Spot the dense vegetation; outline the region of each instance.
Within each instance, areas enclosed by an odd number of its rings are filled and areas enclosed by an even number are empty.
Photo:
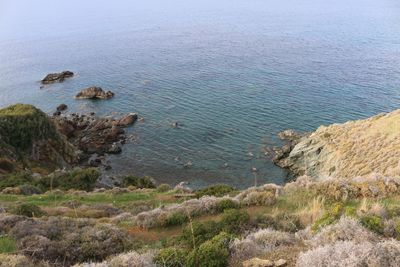
[[[74,147],[70,144],[60,135],[52,121],[45,113],[31,105],[21,104],[16,104],[0,110],[0,174],[5,173],[9,173],[19,169],[42,167],[41,170],[54,169],[65,165],[65,162],[72,162],[76,160],[76,152]]]
[[[354,253],[361,253],[370,260],[381,262],[389,260],[392,267],[399,262],[396,256],[400,248],[398,241],[385,242],[391,238],[400,239],[400,213],[398,180],[385,177],[367,177],[350,181],[331,180],[316,182],[307,177],[301,177],[295,182],[282,187],[274,185],[266,185],[241,191],[229,192],[229,196],[218,197],[189,195],[183,198],[175,198],[175,190],[141,189],[133,187],[88,192],[70,188],[72,177],[84,177],[95,172],[90,170],[76,171],[59,175],[65,179],[64,188],[42,194],[29,195],[13,192],[0,194],[0,205],[8,211],[0,215],[1,255],[9,260],[27,262],[34,264],[65,266],[91,261],[102,262],[100,266],[130,266],[133,261],[140,266],[239,266],[255,257],[267,259],[272,261],[285,260],[289,266],[320,266],[321,260],[344,264],[347,258],[331,258],[339,253],[343,257],[346,248],[352,248]],[[373,253],[372,246],[379,246],[384,252],[377,256]],[[220,195],[214,187],[201,189]],[[91,190],[83,181],[84,188]],[[356,254],[353,258],[361,258]],[[78,181],[77,186],[82,189]]]

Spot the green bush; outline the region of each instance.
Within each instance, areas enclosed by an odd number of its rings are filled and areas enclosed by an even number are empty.
[[[400,221],[397,221],[395,229],[396,237],[399,241],[400,239]]]
[[[365,227],[379,234],[382,234],[383,232],[383,223],[381,218],[377,216],[369,215],[370,216],[365,216],[361,218],[361,224]]]
[[[239,203],[236,202],[230,199],[224,199],[220,201],[219,201],[217,205],[217,209],[219,212],[223,212],[224,210],[231,209],[236,209],[240,207]]]
[[[66,190],[73,189],[89,191],[93,190],[96,182],[100,174],[95,168],[88,168],[86,169],[76,169],[69,172],[59,174],[55,174],[44,177],[39,180],[38,185],[41,188],[45,191],[52,189],[61,189]]]
[[[322,228],[333,223],[340,218],[341,215],[343,211],[343,203],[338,202],[338,203],[333,204],[332,206],[322,217],[315,221],[311,228],[314,232],[318,231]]]
[[[188,221],[188,217],[186,214],[177,212],[169,215],[162,224],[162,226],[172,226],[181,225],[187,222]]]
[[[159,184],[161,185],[157,186],[157,192],[164,193],[162,192],[167,192],[171,190],[171,186],[167,184]]]
[[[33,185],[27,184],[26,184],[19,186],[19,188],[20,190],[22,195],[30,195],[39,194],[43,193],[41,189]]]
[[[14,147],[18,151],[16,152],[28,151],[35,140],[44,140],[51,139],[59,141],[60,137],[58,134],[54,125],[45,113],[31,105],[21,104],[16,104],[0,110],[0,136],[2,136],[4,142]]]
[[[13,173],[0,178],[0,190],[1,190],[7,187],[17,187],[21,185],[34,183],[33,182],[33,179],[31,175],[28,173],[24,172],[21,172],[17,173]]]
[[[303,229],[303,225],[302,225],[298,216],[291,214],[283,213],[279,213],[281,214],[273,215],[263,214],[257,217],[256,220],[257,225],[261,227],[262,228],[272,228],[276,230],[287,232],[297,232],[298,230]]]
[[[249,223],[250,219],[250,217],[248,213],[244,211],[232,209],[228,210],[225,210],[222,216],[220,223],[222,230],[228,233],[237,234],[241,232],[245,229],[246,229]]]
[[[179,239],[180,243],[188,247],[193,248],[194,246],[193,241],[197,247],[208,240],[212,239],[215,236],[219,234],[221,230],[221,226],[217,222],[211,221],[204,222],[193,222],[192,226],[189,225],[185,227]]]
[[[14,171],[15,167],[13,162],[10,160],[6,158],[2,157],[0,157],[0,170],[2,170],[6,172],[10,172]],[[0,146],[2,145],[0,141]]]
[[[226,233],[222,232],[210,240],[204,243],[198,247],[198,249],[192,251],[189,255],[187,261],[187,267],[196,267],[200,266],[205,267],[224,267],[228,266],[229,250],[229,244],[231,237]]]
[[[30,217],[40,217],[44,215],[45,213],[37,206],[33,204],[25,203],[15,206],[11,211],[13,214],[25,216]]]
[[[155,188],[156,186],[154,181],[153,178],[147,176],[143,177],[138,177],[131,175],[126,176],[122,177],[122,184],[124,187],[133,186],[140,188]]]
[[[181,267],[185,265],[187,253],[185,250],[173,247],[170,247],[159,250],[159,251],[156,256],[155,255],[154,261],[158,266],[169,267]]]
[[[236,190],[236,189],[228,185],[222,184],[215,184],[217,185],[210,186],[196,191],[195,193],[197,198],[199,198],[206,195],[210,196],[214,196],[221,197],[226,195]]]

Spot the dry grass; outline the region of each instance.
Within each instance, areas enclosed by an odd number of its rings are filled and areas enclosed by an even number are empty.
[[[297,213],[297,217],[298,215],[301,224],[304,225],[310,225],[312,224],[323,214],[325,205],[325,197],[321,196],[318,196],[313,198],[310,204],[306,207],[298,212]]]
[[[341,124],[334,124],[327,127],[323,126],[320,127],[306,139],[299,143],[291,154],[293,161],[297,162],[304,173],[320,179],[331,176],[335,177],[348,178],[360,176],[364,176],[371,173],[377,173],[394,177],[400,176],[400,109],[390,113],[378,115],[365,120],[351,121]],[[299,160],[295,156],[300,156]]]

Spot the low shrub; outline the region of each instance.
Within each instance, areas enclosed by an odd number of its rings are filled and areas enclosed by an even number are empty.
[[[0,173],[1,171],[6,172],[10,172],[14,171],[15,167],[15,163],[14,163],[9,159],[4,157],[0,157]]]
[[[24,203],[22,204],[16,205],[10,212],[16,215],[20,215],[28,217],[40,217],[44,215],[45,213],[41,208],[33,204],[28,203]]]
[[[189,254],[186,266],[191,267],[195,267],[199,266],[206,267],[224,267],[228,266],[229,252],[229,244],[231,237],[226,233],[222,232],[210,240],[209,240],[200,245],[198,249],[194,250]]]
[[[276,230],[288,232],[296,232],[304,228],[304,225],[301,224],[300,219],[298,216],[292,214],[284,213],[280,213],[276,215],[263,214],[257,217],[256,220],[256,224],[257,224],[262,228],[272,228]]]
[[[80,219],[77,220],[58,217],[51,217],[46,220],[31,220],[18,222],[9,233],[17,242],[18,249],[24,252],[24,254],[38,260],[50,261],[50,263],[63,262],[67,267],[77,262],[90,261],[99,261],[103,260],[109,256],[131,249],[132,245],[131,240],[126,232],[110,224],[94,224],[94,220]]]
[[[365,227],[379,234],[382,234],[384,226],[381,218],[377,216],[371,215],[367,215],[369,216],[363,216],[361,219],[361,224]]]
[[[39,262],[34,262],[25,256],[21,255],[14,255],[0,254],[0,267],[49,267],[49,265],[45,263]]]
[[[53,189],[58,189],[67,190],[72,189],[88,191],[92,191],[98,178],[101,174],[94,168],[81,169],[77,168],[69,172],[59,172],[51,174],[42,178],[38,181],[37,185],[44,190],[42,191],[47,191]]]
[[[23,195],[28,195],[41,194],[43,193],[41,189],[36,186],[28,184],[24,184],[24,185],[19,186],[20,193]]]
[[[212,196],[205,196],[199,199],[191,199],[178,204],[171,204],[164,206],[148,211],[142,212],[138,214],[134,217],[134,222],[137,226],[145,228],[151,228],[159,226],[172,225],[174,224],[171,222],[181,223],[185,223],[187,220],[189,215],[193,217],[199,216],[203,214],[214,214],[219,212],[218,208],[218,204],[226,199],[230,199],[233,201],[239,203],[236,199],[229,197],[223,197],[219,198]],[[179,214],[181,215],[174,215]]]
[[[222,197],[229,194],[230,193],[234,192],[236,190],[235,188],[228,185],[222,184],[216,184],[196,191],[195,193],[197,198],[199,198],[203,196],[211,196]]]
[[[148,176],[142,177],[138,177],[131,175],[126,176],[122,177],[122,184],[124,187],[133,186],[137,187],[138,188],[156,188],[155,182],[154,182],[153,178],[152,178]]]
[[[380,239],[377,235],[363,227],[359,222],[353,219],[345,217],[342,217],[337,223],[327,226],[319,231],[309,242],[313,246],[315,247],[333,243],[337,241],[351,241],[355,243],[368,242],[376,242]]]
[[[333,223],[339,219],[342,213],[343,209],[343,204],[339,202],[334,204],[333,205],[321,218],[317,219],[315,223],[313,224],[311,229],[315,232],[320,230],[322,228]]]
[[[153,259],[154,255],[151,251],[141,254],[133,251],[113,256],[107,260],[99,263],[83,263],[74,265],[74,267],[156,267],[156,264],[153,263]]]
[[[258,187],[253,187],[243,191],[240,193],[235,197],[241,204],[246,205],[272,205],[277,202],[276,201],[276,197],[281,194],[282,190],[282,187],[274,184],[265,184],[265,185]]]
[[[294,234],[274,230],[270,229],[262,229],[255,232],[249,234],[241,239],[238,238],[233,241],[230,246],[231,254],[231,264],[234,266],[239,266],[245,260],[258,256],[260,256],[279,248],[293,245],[298,242]]]
[[[305,266],[310,267],[328,266],[326,267],[341,266],[376,266],[395,267],[400,266],[400,242],[394,240],[384,241],[385,242],[373,243],[366,242],[360,243],[356,243],[348,241],[342,241],[316,248],[300,254],[297,262],[297,266],[301,267]]]
[[[240,206],[238,202],[231,200],[233,199],[224,199],[217,203],[217,207],[216,208],[218,212],[223,212],[224,210],[233,209],[238,209]]]
[[[170,191],[172,189],[170,185],[166,184],[159,184],[161,185],[157,186],[157,192],[160,192],[161,193]]]
[[[243,232],[248,226],[250,219],[250,217],[248,213],[244,211],[232,209],[228,210],[225,210],[222,216],[220,223],[222,230],[228,233],[235,234],[237,234]]]
[[[176,212],[171,214],[166,217],[165,221],[162,222],[161,226],[165,226],[169,227],[170,226],[181,225],[187,222],[189,219],[188,215],[184,213],[178,212]]]
[[[154,263],[158,264],[159,266],[168,267],[184,267],[185,265],[187,253],[185,250],[173,247],[170,247],[159,250],[154,259]]]
[[[33,179],[30,173],[24,172],[17,172],[19,173],[14,173],[7,175],[2,176],[4,177],[0,177],[0,191],[8,187],[17,187],[21,185],[27,184],[31,184],[33,183]]]
[[[27,218],[23,216],[18,215],[0,214],[0,234],[4,235],[5,234],[6,234],[19,222],[27,220],[32,220],[29,218]]]
[[[190,248],[197,247],[208,240],[212,239],[212,238],[220,233],[221,229],[221,225],[214,221],[208,221],[204,222],[194,222],[186,227],[184,229],[181,236],[179,238],[180,243]]]

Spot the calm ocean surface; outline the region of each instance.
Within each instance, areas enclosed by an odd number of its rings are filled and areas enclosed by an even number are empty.
[[[122,154],[112,157],[113,172],[121,172],[152,176],[162,182],[189,181],[195,187],[211,183],[224,182],[240,187],[252,186],[254,179],[251,169],[254,165],[259,171],[257,177],[259,182],[284,182],[285,173],[273,165],[264,153],[267,146],[279,144],[275,134],[289,127],[301,131],[312,131],[320,125],[368,117],[378,113],[400,108],[400,0],[144,0],[124,1],[72,0],[68,1],[40,0],[0,0],[0,108],[18,102],[34,104],[47,112],[52,112],[59,103],[66,103],[71,111],[86,112],[93,111],[99,114],[137,112],[145,118],[145,122],[136,124],[129,131],[137,140],[124,146]],[[114,91],[117,95],[110,101],[77,101],[72,98],[80,89],[93,85]],[[72,79],[40,89],[39,81],[46,73],[68,69],[78,74]],[[171,129],[171,123],[177,121],[182,125],[179,129]],[[183,167],[189,160],[194,164],[189,168]]]

